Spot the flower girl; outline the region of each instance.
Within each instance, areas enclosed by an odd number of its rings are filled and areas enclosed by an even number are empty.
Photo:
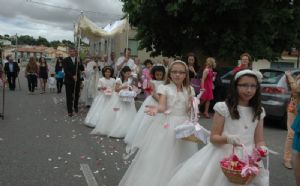
[[[105,111],[107,111],[106,107],[107,107],[115,88],[115,80],[113,77],[114,72],[111,66],[106,66],[102,69],[102,73],[103,77],[99,79],[97,87],[98,87],[98,94],[94,99],[87,115],[85,119],[84,124],[91,127],[95,127],[98,120],[102,117],[101,115],[105,114],[109,114]]]
[[[134,99],[130,100],[125,100],[125,101],[120,98],[119,93],[123,90],[129,91],[131,87],[131,70],[128,66],[124,66],[120,72],[121,78],[116,80],[115,92],[113,94],[111,100],[107,104],[105,108],[105,114],[100,117],[96,124],[95,129],[90,134],[99,134],[106,135],[119,138],[125,137],[134,117],[136,113],[136,111]]]
[[[55,92],[56,88],[56,81],[54,73],[51,73],[49,78],[48,79],[48,87],[50,92]]]
[[[139,150],[131,164],[119,184],[119,186],[155,186],[160,185],[164,186],[169,179],[174,169],[181,163],[193,155],[197,150],[197,144],[190,142],[175,139],[175,134],[174,127],[182,123],[189,118],[188,112],[191,105],[191,99],[194,94],[192,89],[190,86],[188,76],[188,68],[184,62],[177,60],[172,63],[169,68],[165,85],[161,85],[156,92],[160,95],[158,106],[147,106],[146,112],[150,115],[154,115],[160,112],[169,114],[156,117],[151,123],[144,138],[143,145]]]
[[[260,92],[260,81],[262,76],[259,72],[255,72],[251,70],[242,70],[236,74],[230,85],[230,92],[225,102],[218,102],[214,107],[215,113],[212,126],[210,140],[211,142],[194,155],[181,166],[167,185],[170,186],[181,186],[185,185],[192,186],[227,186],[234,185],[227,180],[220,167],[220,162],[224,157],[228,157],[232,152],[234,146],[243,144],[247,150],[251,155],[254,148],[259,148],[263,149],[267,152],[265,145],[263,134],[263,119],[265,115],[265,112],[261,105]],[[261,185],[268,186],[268,181],[269,177],[268,172],[263,167],[262,162],[259,162],[262,167],[257,175],[250,185]]]
[[[137,144],[142,140],[154,117],[150,116],[145,113],[145,106],[148,105],[158,105],[158,101],[159,97],[157,93],[157,92],[159,85],[163,84],[163,82],[165,74],[165,68],[161,65],[156,65],[152,67],[150,74],[153,78],[150,83],[150,87],[151,91],[148,92],[153,96],[148,96],[143,103],[140,108],[134,119],[126,136],[124,140],[127,145],[126,150],[126,152],[130,154],[129,155],[135,151],[138,146]]]

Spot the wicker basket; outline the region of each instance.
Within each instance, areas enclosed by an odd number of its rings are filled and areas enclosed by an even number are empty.
[[[203,144],[203,142],[197,138],[194,134],[193,134],[189,136],[184,138],[180,138],[183,140],[193,142],[200,144]]]
[[[229,182],[242,185],[246,185],[250,183],[251,183],[251,182],[256,176],[255,174],[251,174],[244,177],[242,177],[241,172],[241,170],[235,170],[229,169],[225,167],[221,166],[221,168],[225,176],[227,177],[228,181],[231,181]]]

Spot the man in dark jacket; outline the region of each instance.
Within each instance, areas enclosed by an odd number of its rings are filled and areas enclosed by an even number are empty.
[[[74,108],[75,113],[78,113],[78,104],[80,88],[81,81],[80,80],[81,71],[84,71],[84,67],[82,63],[78,58],[77,56],[77,52],[74,48],[70,48],[69,51],[69,57],[65,58],[63,61],[63,66],[65,75],[64,80],[66,93],[66,97],[68,114],[70,117],[73,116],[73,106]]]
[[[14,62],[11,56],[9,54],[6,58],[8,62],[6,64],[5,62],[4,71],[5,75],[6,73],[8,83],[9,85],[9,89],[13,91],[15,90],[15,82],[17,77],[20,70],[20,69],[17,62]]]

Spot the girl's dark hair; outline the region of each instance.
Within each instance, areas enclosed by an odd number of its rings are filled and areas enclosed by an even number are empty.
[[[63,63],[61,62],[63,62],[63,58],[62,57],[58,57],[56,61],[56,66],[59,65],[59,62]]]
[[[62,57],[58,57],[56,61],[55,68],[55,72],[61,71],[63,67],[61,66],[60,68],[59,63],[60,61],[63,66],[63,58]]]
[[[143,63],[145,67],[148,63],[149,64],[153,65],[153,63],[150,59],[146,59]]]
[[[230,115],[232,119],[239,119],[240,117],[240,115],[237,108],[239,99],[238,90],[236,89],[238,89],[237,85],[241,77],[247,76],[255,78],[257,85],[256,93],[255,94],[249,102],[249,106],[253,108],[253,123],[256,119],[260,120],[260,117],[262,112],[261,97],[260,84],[256,76],[252,74],[246,74],[241,76],[236,80],[232,79],[230,85],[228,95],[225,101],[226,104],[228,108]]]
[[[153,66],[150,73],[151,75],[153,80],[157,80],[155,76],[155,72],[157,72],[158,71],[163,73],[163,80],[165,78],[165,74],[166,74],[164,66]]]
[[[41,64],[44,62],[46,67],[48,67],[48,65],[46,59],[44,57],[40,57],[38,61],[39,61],[40,65]]]
[[[122,82],[124,82],[124,73],[131,71],[132,71],[129,66],[125,66],[121,69],[120,74]]]
[[[198,64],[198,59],[194,53],[193,52],[189,52],[186,57],[185,61],[188,66],[188,58],[190,57],[194,57],[194,65],[193,66],[196,72],[197,72],[197,74],[200,69],[200,64]]]
[[[114,71],[112,67],[110,66],[104,66],[102,69],[102,73],[103,77],[105,77],[105,73],[108,69],[111,73],[111,76],[110,76],[112,79],[114,72]]]

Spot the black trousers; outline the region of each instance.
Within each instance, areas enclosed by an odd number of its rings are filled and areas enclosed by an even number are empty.
[[[14,73],[8,72],[7,75],[7,77],[9,85],[9,89],[11,90],[15,90],[15,86],[16,76],[15,77]]]
[[[76,83],[75,92],[75,98],[74,95],[74,87],[75,83],[69,83],[65,84],[66,95],[67,109],[69,114],[72,113],[73,113],[73,106],[76,112],[76,109],[78,112],[78,102],[79,98],[80,86],[81,82],[80,81]]]
[[[33,74],[29,74],[28,76],[27,74],[28,86],[30,92],[34,92],[36,84],[37,84],[37,76]]]
[[[58,93],[61,93],[61,91],[63,84],[63,78],[56,78],[56,82],[57,90]]]

